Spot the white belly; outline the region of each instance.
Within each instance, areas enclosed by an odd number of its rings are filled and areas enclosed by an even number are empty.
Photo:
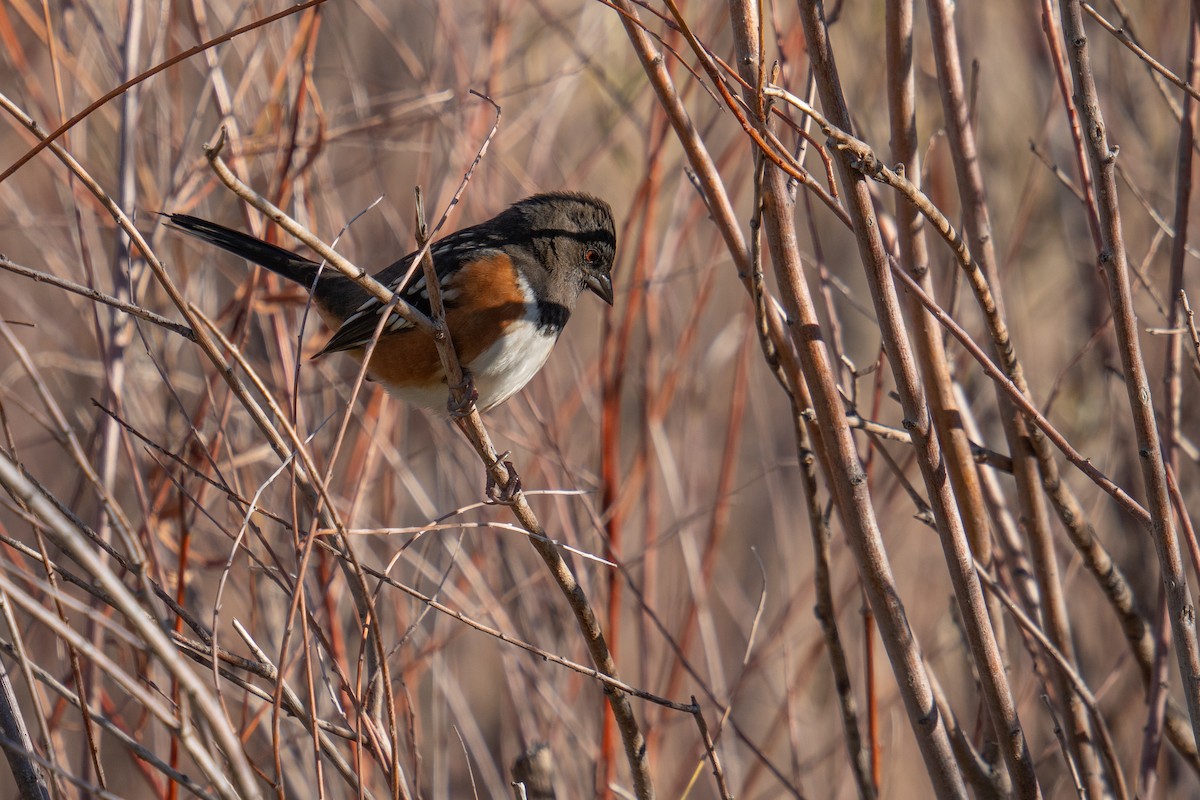
[[[545,363],[557,339],[557,334],[540,332],[535,321],[525,319],[512,324],[507,330],[507,334],[466,366],[471,374],[478,396],[477,404],[480,410],[485,411],[502,403],[526,385]],[[449,392],[444,380],[434,388],[400,387],[388,387],[391,394],[408,403],[426,408],[441,415],[446,415]]]
[[[500,404],[524,387],[544,365],[557,339],[557,334],[540,332],[535,321],[522,320],[509,327],[507,334],[475,359],[469,367],[479,396],[477,403],[481,410],[487,410]]]

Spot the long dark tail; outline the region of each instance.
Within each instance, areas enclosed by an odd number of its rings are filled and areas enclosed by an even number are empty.
[[[181,214],[164,214],[171,226],[188,234],[262,266],[287,279],[295,282],[311,290],[318,273],[318,264],[297,254],[248,235],[197,217]]]

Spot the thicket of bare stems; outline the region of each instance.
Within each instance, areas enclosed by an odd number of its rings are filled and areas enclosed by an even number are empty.
[[[4,796],[275,797],[1185,797],[1200,792],[1200,657],[1193,608],[1200,556],[1189,511],[1197,506],[1200,346],[1188,299],[1200,254],[1190,240],[1199,2],[850,3],[590,1],[253,4],[42,3],[0,2],[0,282],[0,740]],[[535,191],[570,188],[604,196],[618,213],[617,305],[610,311],[585,298],[545,370],[504,408],[448,424],[396,403],[341,357],[309,359],[325,338],[300,289],[166,232],[153,211],[193,212],[301,248],[262,214],[275,206],[352,263],[373,271],[420,245],[413,188],[421,186],[429,224],[468,225]],[[505,504],[486,503],[485,479],[502,485],[515,468],[523,489]]]

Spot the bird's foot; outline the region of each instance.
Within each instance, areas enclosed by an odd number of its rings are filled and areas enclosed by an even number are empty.
[[[489,470],[487,477],[487,484],[485,488],[485,494],[488,503],[500,505],[513,505],[521,491],[521,480],[512,462],[506,459],[510,452],[506,452],[498,456],[497,461],[505,467],[508,477],[507,481],[502,485],[498,484]]]
[[[447,404],[448,412],[452,418],[461,418],[469,415],[479,397],[473,378],[470,373],[464,370],[462,383],[451,388]]]

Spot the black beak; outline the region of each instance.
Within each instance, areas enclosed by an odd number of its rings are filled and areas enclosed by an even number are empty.
[[[585,277],[585,282],[590,291],[591,291],[611,306],[614,301],[613,287],[611,276],[606,274],[592,274]]]

